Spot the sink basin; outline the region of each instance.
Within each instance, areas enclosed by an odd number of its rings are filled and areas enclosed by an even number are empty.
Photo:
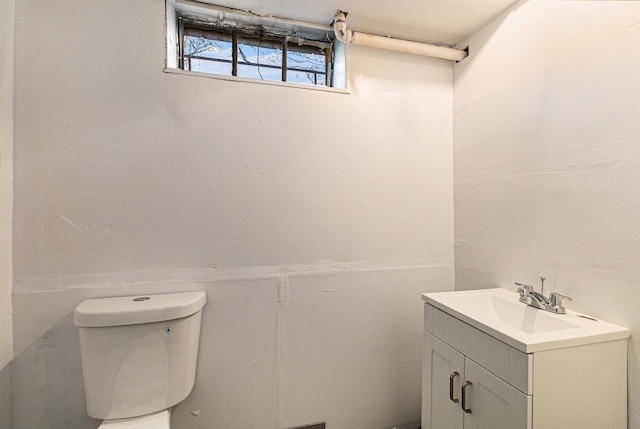
[[[450,297],[448,301],[468,315],[480,319],[487,319],[526,333],[538,333],[578,328],[582,325],[572,323],[571,318],[566,318],[525,305],[519,301],[519,295],[503,297],[494,290],[490,290],[486,293],[460,294]]]
[[[531,307],[519,301],[519,294],[505,289],[496,288],[479,290],[432,293],[423,294],[423,299],[431,305],[477,328],[524,352],[531,352],[613,340],[629,337],[630,331],[626,328],[568,310],[566,314],[556,314]]]

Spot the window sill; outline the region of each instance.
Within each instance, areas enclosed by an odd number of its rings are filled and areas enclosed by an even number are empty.
[[[184,70],[175,68],[167,67],[164,71],[165,73],[189,76],[194,76],[220,80],[255,84],[276,86],[301,89],[342,94],[350,94],[351,92],[347,87],[347,89],[301,84],[285,82],[262,80],[232,76],[218,75]]]

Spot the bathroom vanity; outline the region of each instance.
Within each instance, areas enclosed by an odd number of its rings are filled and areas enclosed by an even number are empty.
[[[518,429],[627,429],[627,343],[630,333],[628,329],[568,310],[566,314],[554,314],[528,306],[520,302],[516,293],[503,289],[479,290],[422,294],[424,303],[422,429],[467,429],[471,428]]]

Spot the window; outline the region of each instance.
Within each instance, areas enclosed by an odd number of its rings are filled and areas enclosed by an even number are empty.
[[[331,27],[280,19],[260,17],[249,13],[217,6],[205,5],[194,7],[194,2],[180,2],[167,0],[168,54],[167,67],[214,75],[327,87],[345,88],[344,49],[342,43],[336,40]]]

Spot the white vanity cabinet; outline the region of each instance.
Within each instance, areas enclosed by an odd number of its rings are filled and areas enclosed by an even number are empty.
[[[423,352],[422,429],[602,429],[627,429],[627,339],[606,340],[593,343],[525,352],[426,302],[425,307]]]
[[[424,337],[423,418],[422,427],[431,429],[442,428],[452,429],[473,428],[511,429],[520,428],[531,428],[531,407],[532,399],[530,395],[526,395],[430,334],[425,332]]]

